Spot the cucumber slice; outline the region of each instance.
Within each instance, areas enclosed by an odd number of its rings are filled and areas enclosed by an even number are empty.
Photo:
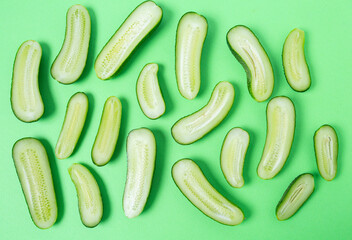
[[[207,216],[220,223],[228,225],[238,225],[245,219],[242,210],[228,200],[223,196],[210,184],[197,164],[193,161],[189,159],[182,159],[175,163],[172,168],[172,175],[173,179],[180,190],[189,201]]]
[[[314,190],[314,179],[313,175],[309,173],[305,173],[300,175],[293,180],[286,190],[278,204],[276,208],[276,215],[277,219],[281,221],[289,218],[295,214],[310,196]]]
[[[94,144],[92,150],[92,154],[91,152],[93,162],[98,166],[103,166],[109,162],[114,152],[118,138],[119,134],[121,120],[122,106],[120,101],[117,97],[111,96],[106,101],[104,107],[98,132],[96,136]]]
[[[293,140],[295,127],[295,110],[294,106],[292,102],[289,98],[285,97],[276,97],[271,99],[267,106],[267,135],[262,157],[257,170],[258,176],[263,179],[270,179],[277,175],[284,165],[290,152]]]
[[[316,158],[318,169],[321,175],[325,180],[330,181],[334,179],[336,175],[337,171],[337,167],[338,145],[338,140],[337,135],[333,127],[328,125],[322,125],[315,133],[314,138],[314,142]]]
[[[127,153],[128,163],[127,176],[123,199],[123,207],[125,215],[129,218],[137,217],[143,210],[148,198],[151,186],[154,170],[156,151],[156,144],[154,135],[149,129],[141,128],[130,131],[127,140]]]
[[[81,5],[74,5],[69,8],[67,13],[66,20],[66,30],[65,39],[63,45],[59,54],[56,58],[52,65],[51,72],[52,77],[61,83],[65,84],[69,84],[75,82],[81,75],[85,67],[88,53],[89,44],[91,28],[90,16],[89,13],[85,7]]]
[[[72,154],[78,140],[82,131],[85,121],[88,109],[88,99],[86,95],[82,92],[78,92],[71,97],[68,103],[65,118],[55,150],[55,154],[58,159],[66,159]]]
[[[172,135],[176,142],[183,144],[190,144],[200,139],[214,128],[221,123],[222,120],[226,117],[230,110],[233,104],[234,100],[235,92],[233,86],[228,82],[219,82],[214,89],[211,97],[207,105],[203,107],[203,108],[192,114],[182,118],[175,123],[172,128]]]
[[[36,121],[43,115],[44,111],[44,107],[38,85],[38,76],[39,68],[42,52],[41,46],[35,41],[30,40],[23,43],[18,50],[15,60],[14,65],[12,82],[11,97],[11,103],[12,109],[16,117],[20,120],[26,122],[31,122]]]
[[[206,18],[194,12],[188,12],[182,16],[179,22],[177,30],[176,43],[176,76],[177,80],[178,88],[182,96],[188,99],[192,99],[196,97],[199,91],[200,85],[200,66],[202,50],[205,39],[207,34],[207,30],[208,26]]]
[[[258,102],[262,102],[268,99],[271,95],[273,90],[274,84],[274,78],[272,66],[268,56],[266,52],[257,38],[251,30],[245,26],[239,25],[229,30],[227,34],[227,42],[232,52],[236,58],[244,68],[247,74],[247,80],[248,88],[249,92],[254,99]]]
[[[306,62],[304,51],[304,47],[305,37],[304,31],[296,28],[291,31],[287,37],[284,44],[283,49],[282,58],[285,75],[288,83],[293,90],[300,92],[304,92],[310,87],[311,83],[310,75],[308,66]]]
[[[14,145],[12,153],[13,158],[16,169],[27,204],[33,221],[36,226],[42,229],[50,228],[57,220],[57,205],[50,165],[45,148],[39,140],[32,138],[24,138],[17,141]]]
[[[87,227],[93,227],[97,226],[100,222],[102,218],[103,214],[103,204],[99,187],[94,177],[88,169],[82,165],[77,163],[73,163],[69,168],[68,171],[72,181],[74,183],[77,193],[79,208],[80,215],[82,223]]]
[[[120,67],[138,45],[160,22],[162,17],[162,9],[152,1],[146,1],[139,5],[128,17],[120,27],[101,51],[98,56],[95,63],[95,69],[97,77],[103,80],[105,80],[113,76],[114,73],[118,71]]]
[[[242,173],[243,173],[243,168],[245,157],[249,143],[250,138],[248,133],[244,130],[240,128],[232,128],[226,136],[222,147],[220,160],[221,164],[221,168],[224,175],[228,183],[233,187],[240,188],[244,185],[244,181]]]

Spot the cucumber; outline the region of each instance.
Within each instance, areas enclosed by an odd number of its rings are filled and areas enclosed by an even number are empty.
[[[148,118],[152,119],[156,119],[163,115],[165,111],[165,104],[159,85],[157,76],[158,68],[158,64],[154,63],[150,63],[145,65],[141,72],[137,81],[136,87],[137,97],[139,104],[143,112]]]
[[[315,132],[314,137],[314,142],[315,152],[318,169],[321,175],[325,180],[330,181],[334,179],[336,175],[337,171],[337,167],[338,145],[338,138],[336,132],[332,126],[328,125],[323,125]]]
[[[85,121],[88,109],[88,99],[86,95],[82,92],[78,92],[71,97],[68,103],[65,117],[63,125],[56,146],[55,150],[55,154],[58,159],[66,159],[72,154],[78,140],[81,134]]]
[[[219,82],[214,89],[211,97],[207,105],[203,107],[203,108],[192,114],[182,118],[175,123],[172,128],[172,135],[176,142],[183,144],[190,144],[200,139],[209,132],[222,122],[229,112],[232,106],[234,101],[235,93],[234,89],[231,83],[223,81],[225,82]]]
[[[127,140],[127,157],[128,161],[127,176],[123,199],[123,208],[125,215],[129,218],[134,218],[141,214],[147,201],[149,194],[153,177],[156,153],[156,144],[154,135],[149,129],[141,128],[130,131]]]
[[[184,195],[190,202],[207,216],[220,223],[227,225],[238,225],[245,219],[242,210],[228,200],[223,196],[210,184],[197,164],[193,161],[189,159],[182,159],[175,163],[172,168],[172,177],[177,186]]]
[[[295,128],[295,110],[294,106],[292,102],[289,98],[281,96],[271,99],[267,106],[267,133],[265,145],[263,152],[262,157],[257,169],[258,176],[263,179],[270,179],[277,175],[284,165],[287,159],[290,152],[293,140]]]
[[[97,226],[100,222],[102,218],[103,214],[103,204],[99,187],[94,177],[88,169],[82,165],[77,163],[74,163],[69,167],[68,171],[72,181],[74,183],[77,193],[79,208],[80,215],[82,223],[87,227],[91,228]]]
[[[111,96],[106,100],[103,111],[99,128],[93,146],[91,154],[93,162],[98,166],[103,166],[109,162],[114,152],[118,138],[119,134],[121,119],[122,110],[122,106],[120,101],[117,97]]]
[[[243,173],[243,168],[245,157],[248,147],[250,138],[248,133],[244,130],[240,128],[232,128],[226,136],[222,147],[220,160],[221,166],[222,171],[228,183],[233,187],[240,188],[244,185],[244,181],[242,173]]]
[[[65,39],[62,47],[60,52],[56,58],[52,65],[51,72],[52,77],[61,83],[65,84],[69,84],[74,82],[79,79],[85,67],[87,58],[90,38],[91,27],[90,16],[88,10],[84,6],[80,5],[74,5],[69,8],[67,13],[66,20],[66,30]]]
[[[311,83],[310,75],[308,66],[305,58],[304,49],[305,35],[303,31],[295,27],[289,34],[286,39],[283,47],[282,58],[285,75],[287,81],[293,90],[300,92],[304,92],[310,87]]]
[[[28,40],[21,45],[17,52],[14,64],[11,94],[11,107],[16,117],[23,122],[31,122],[36,121],[44,114],[44,106],[38,85],[38,75],[40,62],[42,54],[42,50],[40,45],[37,41]]]
[[[202,50],[207,33],[208,24],[206,18],[194,12],[188,12],[182,16],[178,24],[176,40],[176,77],[179,91],[183,97],[190,100],[195,98],[199,92],[201,80],[200,77],[200,66]]]
[[[13,146],[12,155],[18,176],[33,222],[38,228],[45,229],[50,228],[56,221],[58,212],[56,199],[51,170],[46,150],[39,140],[32,138],[24,138],[17,141]]]
[[[130,56],[133,51],[146,36],[160,23],[162,16],[162,9],[152,1],[146,1],[139,5],[128,17],[120,27],[101,51],[98,56],[95,63],[95,69],[97,77],[103,80],[105,80],[113,76],[114,73],[117,72],[126,59]]]
[[[227,42],[229,47],[236,58],[246,71],[247,77],[247,83],[249,92],[254,99],[258,102],[262,102],[267,100],[271,95],[273,90],[274,84],[274,78],[272,66],[268,56],[266,52],[257,38],[251,30],[247,26],[238,25],[229,30],[227,34]]]
[[[309,173],[305,173],[300,175],[293,180],[286,190],[279,202],[276,208],[276,215],[277,219],[281,221],[289,218],[295,214],[306,201],[314,191],[314,179],[313,175]]]

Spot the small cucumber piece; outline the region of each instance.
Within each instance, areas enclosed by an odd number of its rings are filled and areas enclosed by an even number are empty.
[[[227,42],[232,52],[236,58],[244,68],[247,74],[247,79],[248,89],[252,97],[258,102],[262,102],[267,100],[271,95],[273,90],[274,84],[274,78],[272,66],[268,56],[266,52],[257,38],[251,30],[245,26],[239,25],[229,30],[227,34]]]
[[[196,97],[199,91],[200,87],[200,66],[202,50],[205,39],[207,34],[207,30],[208,26],[206,18],[194,12],[188,12],[182,16],[179,22],[177,30],[176,43],[176,76],[177,80],[178,88],[182,96],[188,99],[192,99]]]
[[[122,110],[122,106],[120,101],[117,97],[111,96],[106,101],[104,107],[98,132],[96,136],[94,144],[92,150],[92,154],[91,152],[93,162],[98,166],[103,166],[109,162],[114,152],[118,138],[119,134],[121,119]]]
[[[284,165],[290,152],[293,140],[295,128],[295,110],[294,106],[292,102],[289,98],[281,96],[271,99],[267,106],[267,135],[262,157],[257,170],[258,176],[263,179],[270,179],[277,175]]]
[[[133,51],[146,36],[160,23],[162,16],[162,9],[152,1],[146,1],[139,5],[128,17],[120,27],[101,51],[98,56],[95,63],[95,69],[97,77],[103,80],[105,80],[113,76],[114,73],[117,72],[126,59],[130,56]]]
[[[24,138],[17,141],[14,145],[12,153],[13,158],[16,169],[27,204],[33,221],[38,228],[45,229],[49,228],[57,221],[57,205],[50,165],[45,148],[39,140],[32,138]]]
[[[77,163],[74,163],[69,167],[68,171],[72,181],[74,183],[77,193],[79,208],[80,215],[82,223],[87,227],[93,227],[97,226],[100,222],[102,218],[103,214],[103,204],[99,187],[94,177],[88,169],[82,165]]]
[[[288,83],[293,90],[300,92],[304,92],[310,87],[311,83],[310,75],[308,66],[306,62],[304,51],[305,34],[302,30],[295,28],[289,34],[286,39],[283,47],[282,58],[285,75]]]
[[[67,13],[66,20],[66,30],[65,39],[63,45],[59,54],[56,58],[52,65],[51,72],[52,77],[61,83],[65,84],[69,84],[75,82],[81,75],[83,71],[86,64],[90,38],[91,26],[90,17],[89,13],[85,7],[81,5],[74,5],[69,8]]]
[[[234,89],[231,83],[225,81],[223,82],[219,82],[214,89],[211,97],[207,105],[203,107],[203,108],[192,114],[182,118],[175,123],[172,128],[172,135],[176,142],[183,144],[190,144],[200,139],[209,132],[222,122],[229,112],[232,106],[234,101],[235,93]]]
[[[141,128],[130,131],[127,140],[127,155],[128,161],[127,176],[123,199],[123,207],[125,215],[129,218],[137,217],[143,210],[148,198],[151,186],[154,170],[156,151],[156,144],[154,135],[149,129]]]
[[[72,154],[78,140],[81,134],[85,121],[88,109],[88,99],[86,95],[82,92],[78,92],[71,97],[68,103],[65,117],[63,125],[56,146],[55,150],[55,154],[58,159],[66,159]]]
[[[31,122],[36,121],[43,115],[44,111],[44,107],[38,85],[38,75],[40,62],[42,54],[42,49],[38,42],[30,40],[23,43],[18,50],[15,60],[14,65],[12,82],[11,97],[11,103],[12,109],[16,117],[20,120],[26,122]]]
[[[245,219],[242,210],[228,200],[223,196],[210,184],[197,164],[193,161],[189,159],[182,159],[175,163],[172,168],[172,177],[179,189],[190,202],[207,216],[220,223],[228,225],[238,225]]]
[[[138,102],[143,112],[148,118],[152,119],[156,119],[163,115],[165,111],[165,104],[159,85],[157,76],[158,68],[158,64],[152,63],[148,63],[150,64],[145,65],[141,72],[137,81],[137,85],[136,89]]]
[[[337,169],[338,144],[338,140],[336,132],[332,126],[326,125],[322,125],[315,133],[314,138],[314,142],[315,152],[318,169],[321,175],[325,180],[330,181],[334,179],[336,175]]]
[[[250,138],[248,133],[244,130],[240,128],[232,128],[226,136],[222,147],[220,160],[221,164],[221,168],[224,175],[228,183],[233,187],[240,188],[244,185],[244,181],[242,173],[243,173],[243,168],[245,157],[249,143]]]
[[[305,173],[300,175],[293,180],[286,190],[278,204],[276,208],[276,215],[277,219],[281,221],[289,218],[295,214],[310,196],[314,190],[314,179],[313,175],[309,173]]]

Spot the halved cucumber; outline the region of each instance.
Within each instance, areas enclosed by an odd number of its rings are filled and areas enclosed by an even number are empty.
[[[271,99],[267,106],[267,135],[262,157],[257,170],[258,176],[263,179],[270,179],[277,175],[284,165],[290,152],[293,140],[295,127],[295,110],[294,106],[292,102],[289,98],[281,96]]]
[[[190,202],[206,215],[214,220],[227,225],[239,225],[244,219],[244,215],[240,208],[239,208],[224,197],[210,184],[197,164],[193,161],[189,159],[182,159],[175,163],[172,168],[172,176],[176,184],[180,190]]]
[[[316,158],[318,169],[321,175],[325,180],[330,181],[334,179],[336,175],[337,169],[338,144],[337,135],[333,127],[328,125],[323,125],[315,132],[314,137],[314,142]]]
[[[65,117],[63,125],[56,146],[55,150],[55,154],[58,159],[63,159],[67,158],[72,154],[83,128],[85,122],[88,109],[88,99],[86,95],[82,92],[78,92],[71,97],[68,103]]]
[[[203,108],[192,114],[182,118],[175,123],[172,128],[172,135],[175,140],[176,141],[181,144],[190,144],[200,139],[214,128],[221,123],[222,120],[226,117],[232,106],[234,101],[235,93],[234,89],[231,83],[223,81],[225,82],[219,82],[214,89],[211,97],[207,105],[203,107]]]
[[[81,5],[74,5],[69,8],[67,13],[66,20],[66,30],[65,39],[62,47],[60,52],[53,63],[51,70],[51,74],[53,78],[60,82],[64,84],[69,84],[75,82],[81,75],[86,64],[87,56],[88,52],[91,28],[90,16],[89,13],[85,7]]]
[[[129,218],[133,218],[139,215],[143,210],[149,195],[153,176],[156,152],[156,144],[154,135],[149,129],[141,128],[130,131],[127,140],[127,155],[128,161],[127,176],[123,199],[123,207],[125,215]]]
[[[306,91],[310,87],[311,83],[310,75],[308,66],[306,62],[304,51],[304,46],[305,38],[304,31],[296,28],[290,32],[285,41],[283,48],[282,57],[284,70],[287,81],[293,90],[300,92]]]
[[[118,138],[119,134],[121,119],[122,110],[122,106],[120,101],[117,97],[111,96],[106,101],[104,107],[98,132],[96,136],[91,155],[92,155],[92,159],[95,164],[99,166],[103,166],[109,162],[114,152]]]
[[[12,154],[16,169],[27,204],[33,221],[36,226],[43,229],[49,228],[56,222],[57,216],[57,206],[50,165],[45,148],[39,140],[32,138],[24,138],[17,141],[14,145]]]
[[[23,43],[18,50],[15,60],[14,65],[12,81],[11,98],[11,106],[14,113],[17,118],[22,121],[27,122],[31,122],[36,121],[43,115],[44,111],[44,107],[38,85],[38,75],[40,62],[42,54],[42,49],[38,42],[30,40]]]
[[[141,72],[137,81],[137,85],[136,89],[138,102],[143,112],[147,117],[152,119],[156,119],[163,115],[165,111],[165,104],[159,85],[157,76],[158,68],[158,64],[152,63],[148,63],[150,64],[145,65]]]
[[[295,214],[314,191],[314,179],[313,175],[309,173],[305,173],[300,175],[293,180],[286,190],[279,202],[276,208],[276,215],[277,219],[281,221],[289,218]]]
[[[243,168],[245,157],[249,143],[250,138],[248,133],[244,130],[240,128],[232,128],[226,136],[222,147],[220,160],[221,166],[222,171],[228,183],[233,187],[239,188],[244,185],[244,181],[242,173],[243,173]]]
[[[95,63],[95,69],[97,77],[103,80],[105,80],[113,76],[124,62],[131,54],[136,47],[160,22],[162,17],[162,9],[152,1],[146,1],[139,5],[128,17],[120,27],[101,51],[98,56]]]
[[[271,95],[273,90],[274,84],[274,78],[272,66],[267,54],[259,41],[252,31],[245,26],[239,25],[229,30],[227,34],[227,42],[232,52],[236,58],[244,68],[247,74],[247,79],[248,89],[251,95],[256,101],[261,102],[267,100]]]
[[[202,16],[194,12],[188,12],[182,16],[179,22],[177,30],[176,43],[176,76],[179,90],[182,96],[188,99],[192,99],[196,97],[199,91],[200,85],[200,66],[202,50],[203,46],[207,33],[207,26],[208,28],[207,20]]]
[[[93,227],[97,226],[100,222],[102,218],[103,214],[103,204],[99,187],[94,177],[88,169],[82,165],[77,163],[73,163],[69,168],[68,171],[72,181],[74,183],[77,193],[79,208],[80,215],[82,223],[87,227]]]

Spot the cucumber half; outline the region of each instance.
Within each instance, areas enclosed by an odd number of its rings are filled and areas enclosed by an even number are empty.
[[[38,75],[40,62],[42,54],[42,49],[38,42],[30,40],[23,43],[18,50],[15,60],[14,65],[12,81],[11,98],[11,106],[14,113],[17,118],[22,121],[27,122],[31,122],[36,121],[43,115],[44,111],[44,106],[39,89],[38,84]]]
[[[172,176],[176,184],[180,190],[189,201],[207,216],[225,225],[239,225],[244,219],[244,215],[240,208],[239,208],[224,197],[210,184],[197,164],[193,161],[189,159],[182,159],[175,163],[172,168]]]
[[[268,99],[271,95],[273,90],[274,84],[274,78],[272,66],[268,56],[261,44],[257,38],[251,30],[245,26],[239,25],[229,30],[227,34],[227,42],[232,52],[236,58],[238,60],[245,70],[247,75],[247,79],[248,89],[252,97],[258,102],[262,102]]]
[[[139,5],[128,17],[120,27],[101,51],[98,56],[95,63],[95,69],[97,77],[103,80],[105,80],[113,76],[114,73],[118,71],[121,66],[124,62],[131,54],[136,47],[160,22],[162,17],[162,9],[152,1],[146,1]]]

